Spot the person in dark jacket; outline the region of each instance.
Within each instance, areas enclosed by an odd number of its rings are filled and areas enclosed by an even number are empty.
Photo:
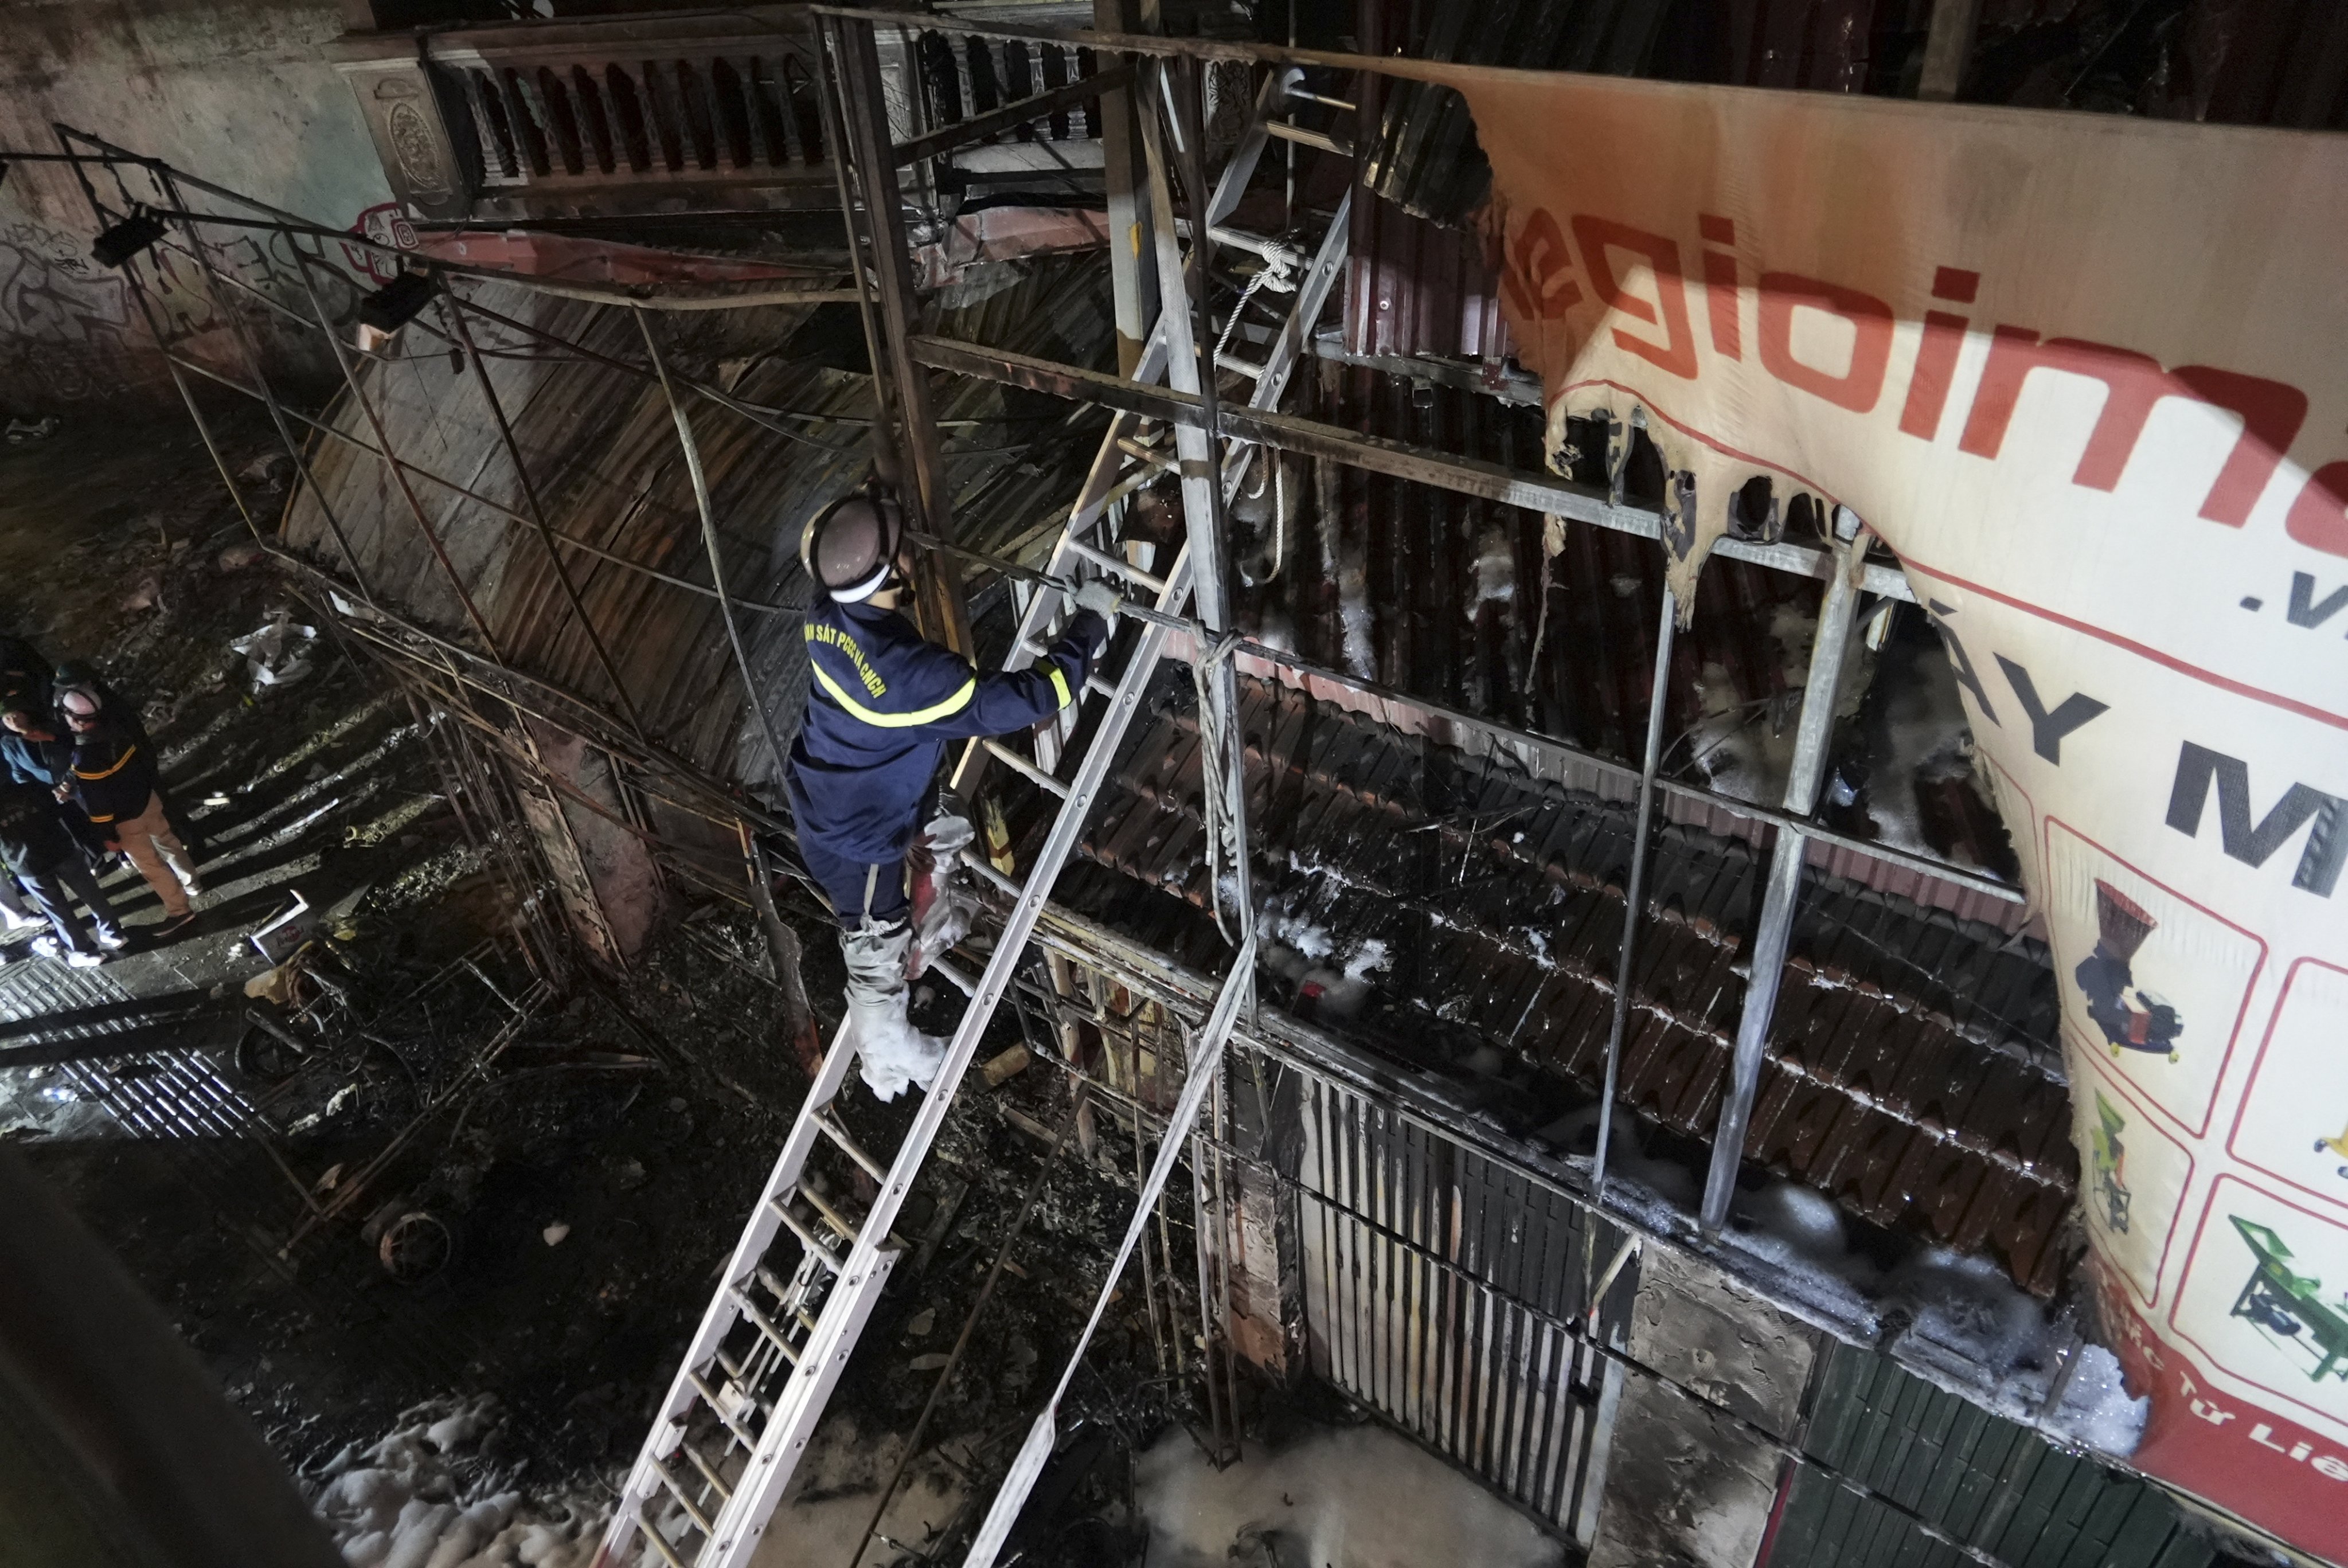
[[[70,965],[91,967],[103,960],[103,950],[121,948],[126,941],[105,893],[65,825],[52,793],[37,784],[12,781],[0,784],[0,861],[45,912]],[[96,934],[95,944],[84,932],[71,907],[77,894],[88,908]]]
[[[150,741],[138,705],[122,698],[88,661],[73,660],[58,665],[50,681],[54,705],[61,710],[68,695],[82,694],[97,705],[96,710],[110,717],[139,746],[147,747]],[[200,860],[206,854],[206,841],[199,823],[186,814],[173,792],[157,786],[170,829],[182,841],[191,856]]]
[[[67,689],[60,697],[61,711],[76,743],[68,776],[57,790],[58,800],[76,800],[87,813],[93,826],[129,858],[160,899],[166,916],[159,934],[167,937],[186,928],[195,918],[190,900],[202,892],[193,861],[170,827],[158,789],[158,776],[151,748],[116,716],[100,711],[90,694]]]
[[[0,696],[0,776],[17,783],[36,783],[51,792],[69,778],[74,744],[62,721],[48,708],[7,705],[13,700]],[[112,853],[108,836],[97,830],[78,804],[67,799],[58,805],[67,827],[95,865],[102,865]]]
[[[923,640],[896,608],[905,589],[901,512],[891,498],[870,490],[846,499],[811,519],[802,535],[802,558],[815,592],[803,630],[812,678],[804,718],[790,755],[786,779],[804,861],[834,904],[848,968],[847,998],[864,1078],[882,1099],[894,1099],[909,1082],[926,1089],[942,1056],[942,1044],[914,1032],[907,1019],[906,960],[912,940],[904,867],[947,740],[1008,733],[1048,717],[1075,702],[1104,643],[1120,601],[1104,583],[1089,583],[1076,595],[1076,611],[1063,634],[1033,669],[982,673],[958,654]]]

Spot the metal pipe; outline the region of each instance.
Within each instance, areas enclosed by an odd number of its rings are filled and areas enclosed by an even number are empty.
[[[451,291],[442,291],[442,298],[452,330],[461,343],[530,510],[531,521],[572,614],[594,653],[631,728],[642,737],[644,727],[605,644],[593,624],[555,546],[555,536],[508,418],[465,319],[462,304]]]
[[[1799,828],[1781,828],[1773,852],[1759,922],[1750,952],[1750,970],[1732,1060],[1730,1083],[1717,1125],[1700,1220],[1705,1234],[1715,1234],[1725,1224],[1742,1158],[1769,1027],[1791,934],[1808,835]],[[1842,663],[1859,593],[1851,569],[1864,543],[1846,542],[1837,547],[1838,569],[1828,580],[1814,639],[1784,807],[1789,814],[1806,818],[1812,808],[1832,730]],[[1848,519],[1851,535],[1857,533],[1857,518],[1838,508],[1836,531],[1842,533]]]
[[[871,427],[870,449],[876,472],[885,483],[897,484],[899,468],[890,433],[893,417],[888,380],[883,370],[882,335],[866,273],[865,244],[855,217],[857,207],[850,195],[845,116],[831,85],[834,69],[845,76],[835,23],[819,18],[818,38],[824,56],[815,75],[827,133],[832,139],[832,161],[855,290],[875,394],[875,418]]]
[[[321,513],[343,553],[359,599],[372,605],[374,599],[366,573],[339,519],[319,491],[300,443],[295,440],[287,423],[287,414],[269,383],[249,326],[242,315],[229,308],[215,283],[219,271],[191,229],[187,236],[198,253],[199,273],[205,281],[205,292],[215,311],[229,321],[241,355],[284,448],[303,480],[320,500]],[[160,349],[170,359],[172,352],[135,267],[125,267]],[[94,213],[103,215],[95,191],[77,165],[77,172]],[[167,170],[157,177],[170,190]],[[71,133],[60,125],[57,129],[61,139]]]
[[[328,341],[346,385],[375,434],[385,466],[395,480],[418,528],[466,615],[493,659],[504,663],[498,640],[478,607],[400,467],[390,459],[392,444],[376,408],[363,388],[306,269],[298,269],[320,327]]]
[[[716,598],[713,589],[630,560],[579,538],[556,531],[551,536],[561,544],[613,565],[690,593]],[[395,456],[390,460],[407,472],[455,492],[504,520],[529,525],[531,521],[526,514],[444,476]],[[266,396],[199,363],[166,351],[165,357],[172,366],[204,377],[242,396],[267,402]],[[285,416],[317,432],[380,459],[382,449],[333,425],[288,409]],[[765,614],[798,616],[804,614],[804,608],[736,597],[733,602],[738,607]],[[309,481],[314,493],[318,490],[314,481]],[[476,306],[476,314],[489,314]]]
[[[1375,437],[1253,404],[1220,406],[1215,435],[1328,459],[1362,470],[1602,526],[1649,539],[1662,538],[1663,520],[1654,511],[1614,502],[1607,490],[1549,475]],[[1141,415],[1175,425],[1179,449],[1183,430],[1203,428],[1205,411],[1200,397],[1178,387],[1154,387],[1045,358],[923,335],[910,344],[913,357],[933,367]],[[1764,544],[1724,539],[1713,546],[1715,554],[1823,581],[1834,569],[1832,552],[1796,543]],[[1899,568],[1869,563],[1862,585],[1869,593],[1913,602],[1913,593]]]
[[[1591,1186],[1592,1203],[1602,1206],[1622,1049],[1627,1025],[1637,933],[1644,903],[1643,889],[1649,854],[1653,810],[1668,695],[1668,678],[1676,623],[1675,595],[1667,584],[1663,591],[1644,748],[1635,817],[1632,857],[1626,887],[1625,904],[1608,1038]]]
[[[932,535],[951,539],[955,534],[953,499],[939,446],[927,369],[909,350],[917,325],[910,263],[911,248],[886,119],[887,96],[871,26],[865,25],[833,29],[841,92],[838,100],[854,151],[856,178],[870,248],[885,359],[895,387],[896,441],[904,468],[896,483],[900,498]],[[917,622],[927,636],[967,656],[975,651],[959,576],[946,571],[924,571],[916,575],[913,598]]]
[[[858,1568],[881,1522],[904,1472],[921,1450],[921,1444],[937,1408],[972,1340],[980,1317],[991,1299],[1014,1247],[1020,1239],[1070,1133],[1086,1103],[1086,1089],[1080,1084],[1074,1088],[1071,1106],[997,1249],[977,1295],[893,1469],[879,1492],[875,1509],[845,1568]]]
[[[671,411],[692,483],[722,619],[744,684],[746,700],[756,713],[774,758],[778,783],[788,766],[787,755],[751,668],[726,589],[722,552],[705,472],[689,417],[668,377],[664,362],[647,317],[638,311],[635,317]]]
[[[723,295],[692,296],[661,294],[655,284],[615,285],[606,289],[573,283],[560,283],[526,273],[452,262],[377,242],[358,232],[332,229],[289,216],[254,219],[150,205],[147,210],[160,218],[247,230],[260,230],[354,245],[399,259],[405,265],[426,272],[507,284],[531,292],[592,304],[688,312],[848,302],[852,296],[848,290],[799,286],[755,290]]]
[[[1232,656],[1258,660],[1311,681],[1323,682],[1440,718],[1456,728],[1484,733],[1497,740],[1635,784],[1643,773],[1613,758],[1419,696],[1303,659],[1292,652],[1242,637],[1232,645]],[[1663,794],[1726,812],[1740,819],[1799,830],[1818,842],[2018,904],[2025,901],[2020,890],[1961,866],[1832,831],[1802,816],[1660,776],[1654,785]],[[922,542],[1012,577],[1070,593],[1074,584],[1004,558],[927,539]],[[1128,603],[1119,613],[1189,635],[1197,647],[1205,630],[1197,622]]]

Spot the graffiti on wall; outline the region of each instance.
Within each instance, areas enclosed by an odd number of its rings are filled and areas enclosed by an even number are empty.
[[[85,242],[36,224],[19,222],[0,227],[0,387],[10,401],[41,399],[73,402],[152,379],[159,374],[148,333],[125,280],[88,259]]]

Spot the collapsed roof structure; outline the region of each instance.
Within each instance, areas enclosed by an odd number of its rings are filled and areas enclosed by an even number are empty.
[[[2301,125],[2337,124],[2343,96],[2302,50],[2257,65],[2238,39],[2191,85],[2147,83],[2147,61],[2204,59],[2196,34],[2034,15],[1946,3],[1846,26],[1764,5],[1735,26],[1665,26],[1667,7],[1550,4],[1323,19],[1347,56],[1211,36],[1217,15],[1157,34],[1107,1],[903,15],[805,6],[356,34],[343,47],[407,222],[370,237],[321,229],[80,135],[100,222],[162,213],[172,256],[242,325],[237,364],[182,351],[161,299],[191,281],[156,269],[143,294],[175,370],[268,399],[303,477],[282,518],[252,517],[341,632],[433,710],[450,788],[499,846],[543,969],[626,967],[685,886],[752,907],[791,975],[798,941],[775,911],[793,842],[778,769],[805,695],[799,525],[875,472],[914,503],[927,552],[920,624],[983,664],[1033,659],[1073,578],[1106,575],[1128,593],[1131,624],[1077,713],[1016,745],[973,744],[955,770],[988,829],[967,865],[986,915],[941,973],[971,995],[944,1075],[895,1154],[852,1138],[834,1109],[850,1052],[832,1050],[624,1488],[608,1561],[746,1563],[893,1264],[892,1216],[1006,998],[1081,1092],[1163,1145],[1128,1249],[1162,1202],[1192,1213],[1195,1285],[1197,1406],[1235,1449],[1242,1378],[1323,1380],[1485,1480],[1596,1561],[1862,1562],[1865,1547],[1828,1534],[1820,1485],[1919,1541],[1991,1563],[2050,1550],[1868,1468],[1838,1425],[1891,1368],[2077,1449],[2127,1407],[2085,1296],[2076,1204],[2107,1198],[2117,1169],[2081,1170],[2056,978],[1930,615],[1861,518],[1797,484],[1743,486],[1691,599],[1671,547],[1693,511],[1644,413],[1562,419],[1520,363],[1485,227],[1493,173],[1457,91],[1372,68],[1374,55],[1950,98],[1962,81],[2016,102],[2118,108],[2128,91]],[[1697,1486],[1733,1527],[1704,1545],[1626,1502],[1689,1429],[1723,1465]],[[289,321],[320,330],[345,393],[314,420],[273,397],[262,337]],[[2132,1563],[2194,1560],[2130,1479],[2126,1505],[2077,1542]],[[385,352],[352,350],[346,324],[412,276],[432,280]],[[1671,1301],[1781,1349],[1717,1376]],[[976,1551],[996,1548],[1053,1446],[1048,1408]],[[829,1009],[800,992],[784,1000],[786,1037]]]

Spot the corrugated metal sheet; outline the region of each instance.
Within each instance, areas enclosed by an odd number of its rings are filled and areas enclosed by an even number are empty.
[[[1630,845],[1629,810],[1395,733],[1293,692],[1249,681],[1242,687],[1257,892],[1286,920],[1350,944],[1382,939],[1393,959],[1361,1016],[1330,1023],[1402,1059],[1458,1074],[1481,1047],[1516,1053],[1546,1074],[1594,1087],[1601,1073]],[[2017,1281],[2044,1295],[2056,1285],[2061,1257],[2052,1241],[2077,1183],[2065,1087],[2054,1067],[2054,998],[2043,954],[2008,950],[2003,934],[1813,874],[1748,1136],[1746,1157],[1831,1194],[1866,1220],[2003,1261]],[[1659,835],[1622,1068],[1622,1097],[1679,1133],[1710,1137],[1744,987],[1735,971],[1759,872],[1750,846],[1674,827]],[[1083,849],[1093,863],[1065,875],[1057,896],[1190,964],[1213,968],[1225,951],[1206,915],[1196,728],[1179,704],[1131,740]],[[1553,1100],[1486,1075],[1484,1110],[1527,1135],[1558,1113]],[[1268,971],[1265,989],[1308,1016],[1314,1005]],[[1139,897],[1135,881],[1175,896]]]
[[[556,531],[702,588],[695,593],[568,548],[564,562],[653,738],[708,772],[780,798],[772,759],[746,704],[710,582],[698,513],[668,406],[652,380],[476,317],[472,328]],[[797,615],[747,606],[798,604],[805,592],[796,550],[803,520],[868,474],[869,378],[782,353],[808,314],[802,306],[654,315],[674,374],[722,386],[747,404],[841,421],[778,417],[798,440],[687,396],[749,663],[787,735],[804,696],[806,665]],[[1077,484],[1095,444],[1071,433],[1106,419],[1100,413],[970,379],[940,380],[937,402],[944,435],[961,535],[983,550],[1030,533]],[[594,700],[609,701],[610,686],[532,530],[421,477],[410,483],[507,662]],[[412,513],[376,457],[323,438],[310,454],[317,490],[302,490],[287,511],[284,538],[334,571],[348,571],[324,512],[329,507],[376,593],[461,641],[479,642]],[[368,362],[361,378],[398,455],[506,507],[525,511],[525,499],[469,368],[433,341],[430,313],[402,335],[397,359]],[[947,302],[938,330],[968,340],[1097,365],[1113,339],[1106,279],[1095,261],[1082,257],[1040,262],[991,292],[967,287]],[[486,307],[633,366],[645,363],[637,325],[624,311],[490,284],[471,296]],[[345,394],[331,418],[372,445],[366,418]]]
[[[1309,1354],[1314,1372],[1565,1532],[1578,1514],[1595,1427],[1596,1387],[1573,1383],[1570,1320],[1586,1312],[1584,1210],[1351,1090],[1308,1077],[1300,1094],[1304,1145],[1296,1192]],[[1595,1266],[1602,1270],[1620,1237],[1602,1223]]]
[[[1383,200],[1357,200],[1352,210],[1344,301],[1344,346],[1353,355],[1432,356],[1456,359],[1500,361],[1515,351],[1479,237],[1474,232],[1429,222]]]
[[[1918,1526],[1916,1515],[1946,1536],[2016,1568],[2204,1568],[2218,1560],[2211,1548],[2181,1529],[2178,1505],[2165,1492],[2139,1479],[2054,1449],[2034,1433],[1910,1376],[1879,1356],[1838,1345],[1821,1372],[1801,1447],[1832,1470],[1898,1505],[1890,1507],[1808,1464],[1797,1465],[1782,1493],[1761,1568],[1955,1568],[1976,1560]]]
[[[1240,625],[1315,663],[1620,758],[1634,758],[1642,747],[1663,583],[1663,554],[1651,542],[1582,523],[1567,524],[1562,554],[1545,562],[1541,514],[1329,464],[1291,465],[1292,519],[1282,573],[1234,595]],[[1405,381],[1372,370],[1323,363],[1314,379],[1310,415],[1344,428],[1532,471],[1544,467],[1541,413],[1456,388]],[[1725,700],[1744,704],[1787,689],[1781,661],[1767,642],[1779,606],[1815,614],[1818,584],[1725,559],[1713,560],[1701,579],[1694,627],[1676,642],[1668,727],[1674,735],[1697,720],[1708,665]]]

